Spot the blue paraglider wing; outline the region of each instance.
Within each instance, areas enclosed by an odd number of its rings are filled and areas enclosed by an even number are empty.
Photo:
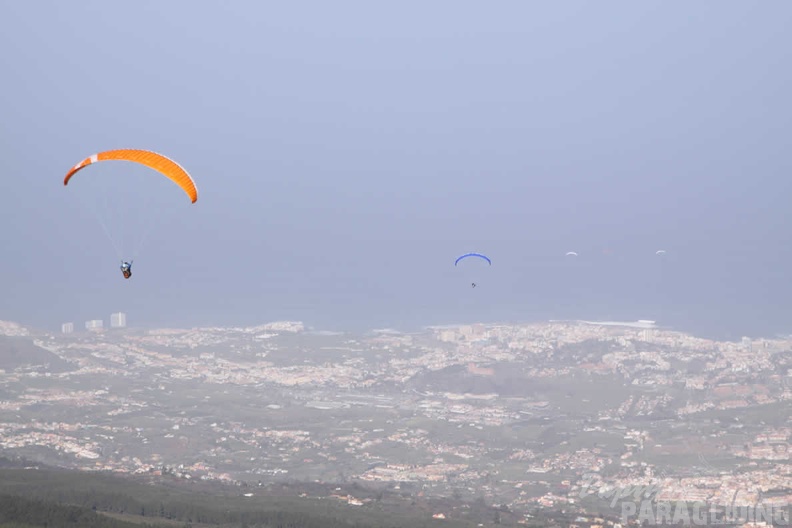
[[[477,257],[486,260],[489,264],[490,265],[492,264],[491,260],[486,256],[482,254],[476,253],[468,253],[457,258],[455,262],[455,266],[462,260],[469,257]]]

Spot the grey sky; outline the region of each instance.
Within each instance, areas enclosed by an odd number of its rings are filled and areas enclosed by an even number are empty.
[[[359,328],[502,319],[640,317],[695,330],[745,333],[790,330],[790,193],[792,92],[790,64],[792,5],[787,1],[605,2],[243,2],[145,1],[126,3],[0,0],[1,141],[0,246],[0,318],[49,327],[126,310],[131,322],[162,325],[249,324],[288,316],[324,328]],[[114,250],[96,220],[74,205],[78,186],[62,187],[62,176],[72,164],[99,150],[124,147],[154,149],[180,161],[198,181],[200,200],[192,206],[175,187],[152,182],[155,177],[128,178],[142,194],[162,189],[174,205],[136,260],[133,280],[122,280]],[[494,260],[473,291],[453,266],[455,257],[468,251],[486,252]],[[581,253],[574,263],[562,259],[568,249]],[[662,262],[652,257],[657,248],[669,250]]]

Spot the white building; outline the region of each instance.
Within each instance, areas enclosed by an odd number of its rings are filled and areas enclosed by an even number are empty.
[[[62,326],[62,333],[64,334],[68,334],[73,332],[74,330],[74,325],[71,321],[67,323],[63,323]]]
[[[90,321],[86,321],[85,325],[86,329],[91,330],[99,330],[103,329],[103,320],[88,320]]]
[[[126,327],[126,314],[121,312],[111,314],[111,327],[116,328],[121,328]]]

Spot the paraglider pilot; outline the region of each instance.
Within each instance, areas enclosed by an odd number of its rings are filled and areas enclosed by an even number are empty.
[[[130,262],[122,261],[122,264],[120,268],[125,279],[129,279],[132,275],[131,268],[132,262]]]

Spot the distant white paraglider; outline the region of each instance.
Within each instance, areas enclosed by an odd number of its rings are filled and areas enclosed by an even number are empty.
[[[577,253],[573,251],[570,251],[566,253],[565,256],[576,256],[577,258],[578,254]]]
[[[666,254],[666,251],[661,249],[656,251],[656,255]]]

